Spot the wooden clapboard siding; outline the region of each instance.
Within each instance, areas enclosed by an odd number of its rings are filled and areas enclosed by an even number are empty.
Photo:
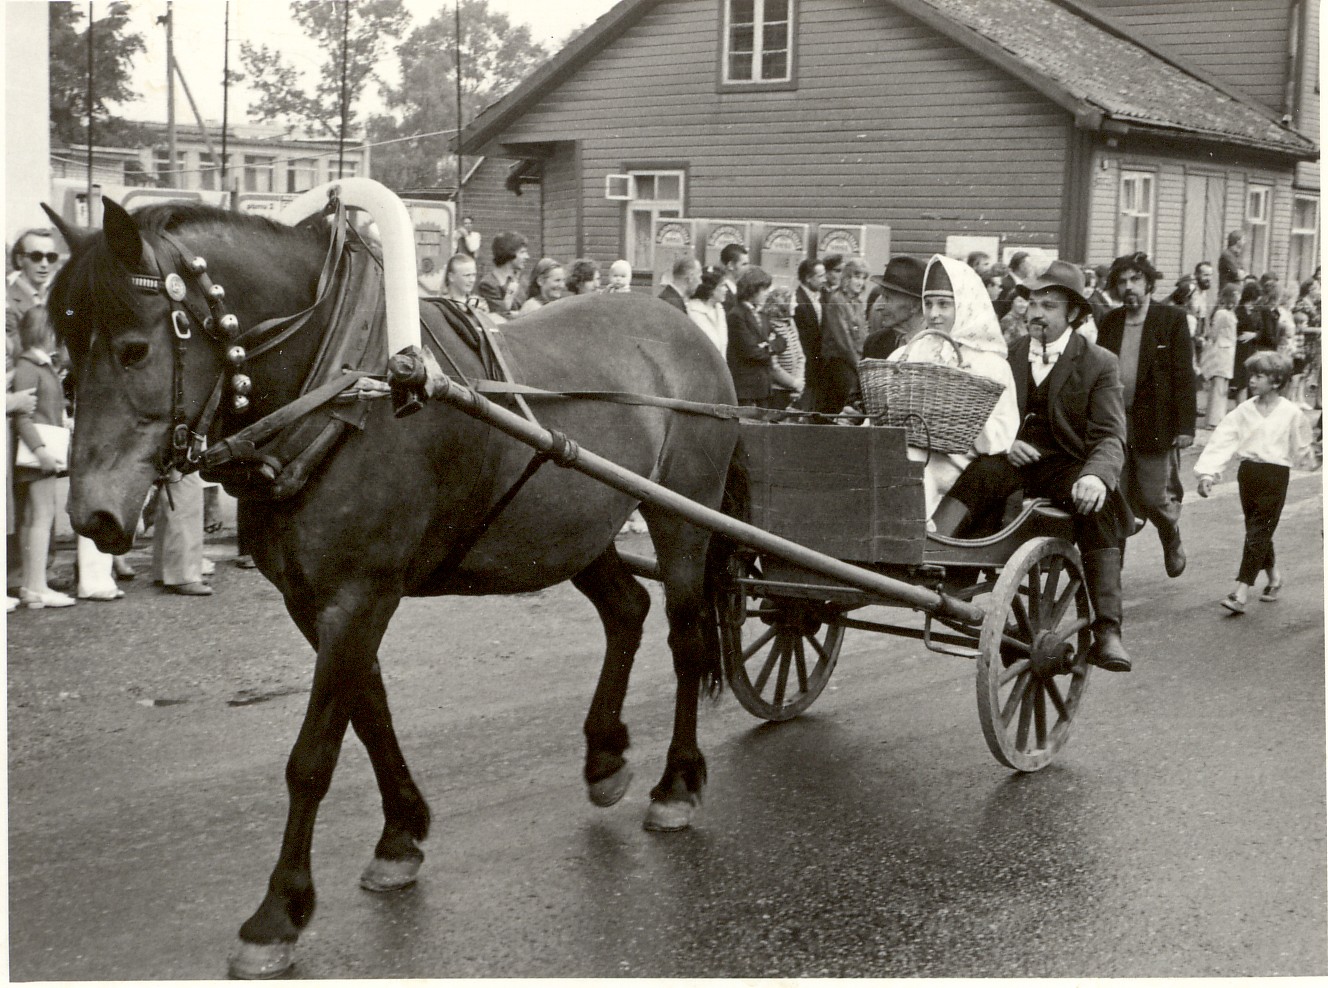
[[[1318,91],[1319,75],[1319,0],[1301,0],[1307,4],[1304,36],[1301,49],[1304,55],[1300,65],[1298,88],[1297,127],[1303,133],[1317,138],[1320,128],[1320,100]],[[1319,162],[1301,162],[1297,167],[1295,182],[1298,188],[1312,190],[1320,189]]]
[[[657,5],[551,91],[501,135],[503,144],[575,140],[580,148],[582,251],[605,264],[623,253],[623,205],[603,199],[604,177],[631,163],[687,163],[687,215],[815,222],[837,220],[890,224],[894,249],[922,254],[941,249],[948,233],[987,233],[1029,244],[1055,245],[1060,228],[1067,114],[1027,86],[887,4],[839,0],[804,0],[798,5],[798,89],[778,92],[716,92],[716,65],[720,7],[718,0],[671,0]],[[546,222],[552,201],[546,188]]]
[[[1277,112],[1284,112],[1292,0],[1089,0],[1152,46],[1172,53],[1201,70],[1237,88]]]
[[[1089,212],[1086,262],[1093,265],[1108,263],[1115,256],[1116,212],[1119,198],[1120,166],[1119,156],[1098,150],[1094,155],[1088,207]]]
[[[542,183],[543,218],[542,227],[543,254],[561,261],[566,265],[579,256],[578,221],[581,194],[578,185],[576,148],[569,141],[559,145],[555,155],[545,162]]]
[[[478,266],[482,273],[492,266],[491,242],[496,234],[508,230],[517,231],[527,238],[532,256],[541,256],[543,249],[539,236],[541,190],[539,186],[527,186],[519,198],[505,188],[505,179],[514,160],[495,156],[487,156],[476,168],[466,181],[463,191],[462,210],[474,220],[482,239]]]

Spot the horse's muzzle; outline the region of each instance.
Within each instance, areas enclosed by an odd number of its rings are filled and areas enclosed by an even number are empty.
[[[132,547],[134,530],[127,531],[111,513],[104,511],[95,511],[80,525],[74,525],[77,532],[93,541],[101,552],[116,555],[128,552]]]

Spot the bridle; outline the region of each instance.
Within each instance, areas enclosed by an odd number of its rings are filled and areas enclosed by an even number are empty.
[[[163,295],[168,301],[172,349],[172,397],[171,428],[166,445],[158,459],[157,485],[166,485],[173,470],[185,475],[200,468],[208,436],[228,391],[230,411],[241,416],[251,411],[252,378],[245,372],[247,363],[278,346],[310,322],[334,282],[345,239],[344,209],[338,201],[331,203],[335,216],[327,254],[312,305],[295,314],[266,320],[244,331],[237,316],[226,308],[226,288],[210,279],[206,258],[193,253],[171,233],[161,231],[156,249],[144,238],[143,266],[156,274],[130,273],[129,284],[140,293]],[[197,329],[222,358],[223,369],[194,422],[188,421],[184,392],[184,355]]]

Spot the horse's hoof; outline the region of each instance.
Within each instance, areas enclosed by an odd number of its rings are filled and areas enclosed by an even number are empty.
[[[241,939],[228,960],[228,973],[231,978],[247,980],[261,980],[278,978],[287,973],[294,965],[295,942],[281,942],[269,944],[254,944]]]
[[[688,829],[699,802],[696,798],[687,800],[652,800],[643,825],[645,830],[653,832],[674,832]]]
[[[388,892],[403,889],[415,883],[423,860],[423,857],[391,860],[374,857],[360,877],[360,884],[363,889],[373,892]]]
[[[633,770],[629,764],[625,763],[611,775],[588,786],[588,793],[590,801],[598,807],[608,807],[617,803],[625,793],[633,778]]]

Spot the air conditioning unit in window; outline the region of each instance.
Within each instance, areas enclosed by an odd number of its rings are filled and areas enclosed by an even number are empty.
[[[629,201],[633,198],[632,193],[632,176],[628,174],[607,174],[605,184],[605,196],[606,200],[623,201]]]

